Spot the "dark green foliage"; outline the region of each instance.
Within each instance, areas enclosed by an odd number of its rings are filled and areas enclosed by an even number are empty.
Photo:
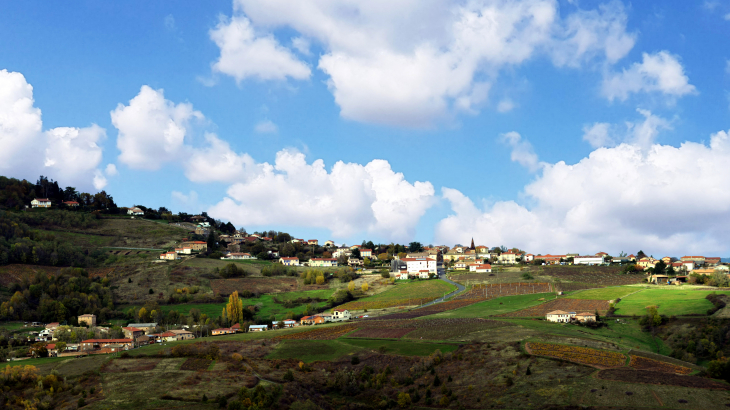
[[[298,276],[296,270],[290,268],[279,264],[274,264],[270,266],[266,266],[262,268],[261,273],[264,276]]]
[[[356,365],[360,363],[360,361],[358,356],[353,356],[351,359],[351,363],[352,365]]]
[[[224,278],[228,278],[245,277],[247,273],[244,268],[240,267],[235,263],[230,263],[225,266],[218,271],[219,275]]]
[[[441,384],[441,382],[438,376],[439,375],[435,375],[434,381],[433,382],[433,386],[436,387],[440,386]]]
[[[154,294],[154,291],[151,287],[149,290],[149,294]]]
[[[283,378],[283,380],[291,382],[292,381],[294,381],[294,377],[293,373],[290,368],[284,375]]]
[[[207,396],[204,393],[201,400],[204,403],[206,403],[208,400]]]
[[[261,385],[259,385],[252,389],[244,387],[238,392],[237,399],[228,403],[228,409],[248,409],[254,406],[258,409],[267,409],[276,408],[279,399],[282,393],[283,389],[280,385],[276,385],[266,388]]]
[[[77,224],[98,223],[88,215],[59,211],[50,211],[42,213],[30,213],[16,214],[0,210],[0,265],[12,263],[45,265],[52,266],[93,266],[95,262],[94,258],[101,256],[101,251],[96,251],[91,253],[71,244],[57,240],[53,234],[33,229],[29,226],[50,227],[62,227],[69,224]]]
[[[9,300],[0,304],[0,318],[7,320],[35,320],[45,322],[63,322],[84,313],[91,313],[96,314],[99,321],[105,321],[110,318],[120,316],[121,312],[114,311],[113,295],[107,282],[98,278],[90,279],[86,271],[79,268],[65,268],[55,277],[40,273],[31,279],[10,285],[14,294]]]

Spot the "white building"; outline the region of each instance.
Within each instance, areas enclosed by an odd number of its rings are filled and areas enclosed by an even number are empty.
[[[422,258],[404,258],[400,260],[406,263],[406,269],[409,274],[414,274],[419,275],[424,271],[431,273],[437,273],[437,262],[436,258],[429,258],[426,257]]]
[[[333,310],[332,319],[334,321],[340,321],[349,320],[351,319],[351,315],[348,309],[335,309]]]
[[[574,256],[574,264],[579,265],[600,265],[605,263],[605,257],[602,255],[596,255],[592,256]]]
[[[43,198],[36,198],[31,201],[31,204],[32,208],[50,208],[51,206],[51,202],[49,199]]]
[[[482,273],[491,273],[491,265],[489,264],[475,263],[469,265],[469,269],[471,272]]]
[[[576,313],[574,312],[567,312],[559,310],[555,310],[557,311],[552,311],[546,314],[546,318],[548,321],[561,323],[565,323],[569,322],[575,317]]]
[[[342,247],[344,248],[339,248],[333,252],[332,253],[332,254],[334,258],[338,258],[343,255],[349,257],[352,253],[351,249],[346,247]]]
[[[280,263],[286,266],[298,266],[299,264],[299,259],[296,257],[283,257],[279,259]]]
[[[175,252],[179,254],[186,254],[188,255],[192,253],[192,249],[189,247],[183,247],[181,248],[175,248]]]
[[[258,258],[254,257],[248,253],[230,253],[224,257],[220,258],[226,260],[239,260],[252,259],[256,259]]]
[[[521,254],[516,253],[511,251],[508,251],[501,254],[498,259],[500,263],[509,264],[513,264],[517,263],[518,260],[521,259]]]
[[[310,267],[337,267],[338,265],[337,259],[333,258],[311,258],[309,264]]]

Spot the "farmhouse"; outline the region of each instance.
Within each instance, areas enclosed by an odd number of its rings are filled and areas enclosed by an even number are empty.
[[[125,337],[130,339],[135,340],[139,337],[144,335],[144,330],[138,328],[132,327],[122,327],[122,331],[123,331]]]
[[[80,204],[76,201],[64,201],[63,204],[69,207],[78,207],[79,205]]]
[[[587,322],[591,321],[595,322],[596,320],[596,315],[592,313],[586,312],[582,312],[584,313],[579,313],[574,316],[575,320],[576,320],[580,322]]]
[[[327,240],[324,245],[326,247],[334,247],[335,245],[334,241],[331,240]]]
[[[333,310],[332,319],[334,321],[338,321],[349,320],[351,319],[351,315],[348,309],[335,309]]]
[[[137,207],[132,207],[128,209],[127,214],[129,215],[138,216],[142,216],[144,215],[144,211],[141,209]]]
[[[299,261],[298,257],[282,257],[279,259],[279,263],[286,266],[297,266],[299,265]]]
[[[168,331],[176,335],[176,340],[183,340],[194,339],[195,337],[193,333],[189,331],[185,330],[172,330]]]
[[[546,319],[552,322],[565,323],[570,322],[576,314],[575,312],[567,312],[559,310],[554,311],[546,313]]]
[[[175,252],[167,252],[165,253],[160,254],[159,260],[160,259],[163,260],[175,260],[180,259],[179,255]]]
[[[121,349],[127,350],[133,347],[133,340],[126,338],[124,339],[91,339],[83,340],[80,344],[80,351],[98,350],[104,348],[112,347],[110,345],[121,345]]]
[[[182,242],[182,248],[189,247],[194,251],[203,251],[207,249],[207,243],[202,241],[186,241]]]
[[[96,316],[93,314],[82,314],[84,315],[79,315],[77,319],[79,326],[83,323],[90,327],[96,326]]]
[[[189,247],[183,247],[181,248],[175,248],[175,252],[179,254],[186,254],[188,255],[192,253],[192,249]]]
[[[32,208],[50,208],[51,206],[51,202],[49,199],[45,198],[36,198],[31,201],[31,204]]]
[[[268,325],[250,325],[249,328],[249,332],[259,332],[268,330]]]

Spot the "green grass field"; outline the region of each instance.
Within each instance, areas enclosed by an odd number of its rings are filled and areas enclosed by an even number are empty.
[[[628,319],[621,319],[622,323],[618,323],[609,319],[607,320],[608,326],[597,329],[593,329],[572,325],[566,325],[549,322],[544,320],[522,319],[498,319],[515,324],[547,334],[567,337],[588,338],[615,344],[625,349],[640,349],[656,353],[667,355],[671,353],[671,349],[667,346],[658,338],[653,338],[650,332],[643,332],[638,324],[638,320]]]
[[[410,299],[416,300],[420,298],[431,298],[440,297],[447,293],[451,292],[457,288],[450,284],[440,280],[419,280],[421,281],[403,282],[396,282],[395,286],[381,293],[357,300],[360,302],[398,301]]]
[[[8,366],[35,366],[37,367],[43,365],[54,364],[66,360],[70,359],[67,357],[51,357],[47,358],[40,358],[20,360],[10,362],[6,362],[0,363],[0,369],[4,368]],[[80,358],[76,360],[81,360]]]
[[[444,318],[462,318],[483,317],[501,314],[523,309],[543,303],[547,300],[554,298],[554,293],[541,293],[539,294],[520,295],[514,296],[508,296],[476,303],[461,308],[422,317],[421,319]],[[546,300],[538,300],[542,298]]]
[[[620,286],[618,287],[609,287],[605,288],[584,290],[582,291],[572,292],[566,296],[566,298],[575,299],[598,300],[614,300],[618,298],[622,298],[630,294],[641,290],[634,287],[626,287]]]
[[[616,306],[616,314],[621,315],[642,315],[646,314],[646,306],[658,306],[659,313],[668,316],[677,315],[700,314],[706,314],[707,310],[713,307],[712,303],[704,298],[713,291],[678,289],[649,289],[633,294],[622,299]],[[729,295],[730,291],[719,291],[715,293]]]

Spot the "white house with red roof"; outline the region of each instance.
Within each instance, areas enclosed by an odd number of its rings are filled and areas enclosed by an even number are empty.
[[[127,214],[130,215],[136,216],[140,216],[144,215],[144,211],[141,209],[137,207],[132,207],[128,209]]]
[[[372,251],[371,249],[367,249],[364,248],[360,249],[360,256],[363,258],[367,257],[368,258],[372,258]]]
[[[257,258],[248,253],[242,253],[237,252],[233,253],[230,253],[223,257],[221,257],[221,259],[226,260],[242,260],[253,259],[257,259]]]
[[[164,260],[175,260],[180,259],[180,257],[177,252],[172,251],[174,252],[168,252],[160,254],[160,255],[159,259]]]
[[[406,263],[406,270],[409,274],[414,275],[419,275],[424,271],[428,273],[437,273],[437,260],[434,258],[422,257],[417,258],[402,258],[401,261]],[[426,279],[428,276],[426,274]]]
[[[282,257],[279,259],[279,263],[286,266],[299,266],[299,261],[298,257]]]
[[[308,245],[318,245],[318,240],[316,239],[309,239],[307,242]]]
[[[469,265],[469,269],[471,272],[482,273],[489,273],[492,271],[491,266],[491,264],[478,263],[474,263]]]

